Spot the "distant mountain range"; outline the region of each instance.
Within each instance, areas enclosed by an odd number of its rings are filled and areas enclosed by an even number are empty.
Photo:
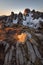
[[[29,12],[33,13],[33,16],[31,16],[35,19],[38,19],[39,17],[43,18],[43,12],[41,12],[33,10],[31,12],[31,10],[27,8],[25,9],[23,15],[25,13],[29,13]],[[0,16],[0,20],[5,19],[9,16],[4,15],[2,16]],[[16,13],[16,15],[17,15],[17,14]]]

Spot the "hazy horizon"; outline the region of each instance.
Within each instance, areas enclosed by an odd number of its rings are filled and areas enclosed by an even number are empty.
[[[15,13],[19,13],[21,10],[22,14],[25,8],[29,8],[31,10],[35,9],[37,11],[43,12],[43,0],[0,0],[0,15],[10,15],[11,11],[13,11]]]

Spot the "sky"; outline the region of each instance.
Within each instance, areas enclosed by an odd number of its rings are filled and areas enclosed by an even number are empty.
[[[36,11],[40,11],[43,12],[43,0],[0,0],[0,15],[10,15],[11,11],[16,12],[14,13],[19,13],[20,11],[23,12],[25,8],[28,8],[32,10],[35,9]]]

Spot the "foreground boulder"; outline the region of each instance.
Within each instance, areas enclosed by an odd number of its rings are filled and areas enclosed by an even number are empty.
[[[0,33],[2,36],[0,36],[0,48],[1,48],[2,52],[0,51],[0,55],[2,55],[2,58],[0,57],[0,60],[1,60],[1,65],[9,65],[10,64],[10,65],[38,65],[39,64],[39,65],[43,65],[43,52],[42,49],[43,49],[43,44],[40,38],[42,37],[39,35],[38,37],[38,34],[40,34],[36,32],[36,30],[33,29],[25,26],[22,26],[22,25],[13,25],[13,27],[8,27],[0,30]],[[40,33],[42,35],[41,33]],[[39,37],[40,36],[40,38]],[[2,64],[2,63],[4,63]]]

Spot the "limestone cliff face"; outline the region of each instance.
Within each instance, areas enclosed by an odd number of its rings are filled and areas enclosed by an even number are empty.
[[[8,27],[3,29],[0,29],[0,34],[1,36],[0,36],[0,65],[43,65],[43,35],[42,35],[42,32],[40,30],[35,30],[31,28],[22,25],[16,25],[11,27]],[[22,41],[18,41],[18,39],[22,40]],[[19,37],[17,38],[17,35],[19,35]],[[28,35],[25,37],[25,34]],[[21,37],[25,37],[25,39]],[[22,34],[23,36],[20,35]],[[23,34],[22,33],[23,33]],[[25,34],[24,33],[25,33]],[[24,34],[24,35],[23,34]],[[24,41],[23,41],[24,40]]]

